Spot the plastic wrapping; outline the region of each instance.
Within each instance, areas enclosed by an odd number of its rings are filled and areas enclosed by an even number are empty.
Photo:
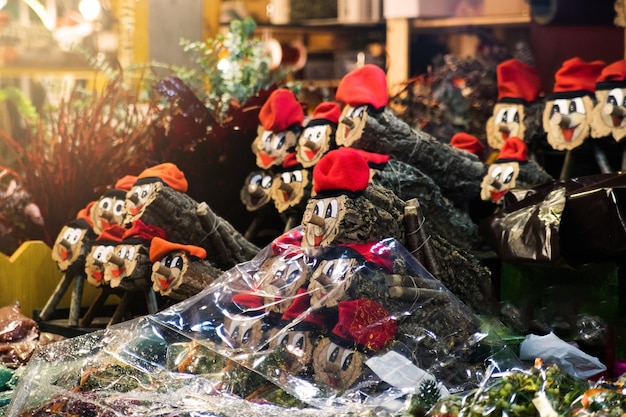
[[[297,245],[300,231],[296,230],[269,245],[250,261],[231,268],[203,292],[162,312],[41,349],[32,360],[8,415],[33,415],[54,403],[65,410],[72,401],[85,402],[103,412],[107,410],[122,414],[118,407],[131,401],[135,415],[169,415],[169,411],[218,412],[222,415],[268,415],[267,411],[253,409],[251,402],[268,402],[290,407],[298,405],[301,412],[313,408],[336,415],[343,409],[354,410],[379,409],[391,412],[401,409],[424,380],[435,381],[442,393],[472,390],[483,378],[485,360],[507,348],[496,336],[481,331],[480,322],[470,309],[434,278],[393,238],[370,244],[307,248]],[[232,406],[213,405],[223,397]],[[239,407],[237,398],[252,399]]]
[[[515,190],[507,194],[504,208],[486,220],[486,236],[502,260],[507,261],[531,261],[548,262],[556,264],[570,262],[575,265],[590,261],[604,261],[613,259],[626,248],[626,230],[620,206],[626,196],[623,188],[626,184],[626,178],[623,174],[611,173],[555,181],[534,188]]]

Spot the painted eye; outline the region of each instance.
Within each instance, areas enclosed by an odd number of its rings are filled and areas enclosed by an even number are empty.
[[[568,100],[564,99],[556,99],[558,100],[554,100],[554,104],[552,108],[552,114],[558,113],[567,114],[566,108],[567,109],[569,105]]]
[[[325,207],[324,201],[321,201],[321,200],[317,202],[313,210],[313,213],[319,216],[321,212],[322,213],[324,211]]]
[[[246,344],[250,339],[252,333],[252,329],[250,328],[248,328],[244,333],[244,334],[241,341],[243,343],[241,344]]]
[[[503,169],[499,166],[497,166],[493,168],[490,175],[497,180],[499,180],[501,176],[502,170]]]
[[[274,144],[273,148],[276,150],[281,150],[284,145],[285,145],[286,140],[286,136],[285,132],[281,132],[276,135],[276,137],[273,142],[274,142]]]
[[[291,174],[287,172],[281,174],[281,178],[283,182],[289,184],[291,181]]]
[[[101,199],[98,205],[101,208],[104,210],[109,210],[109,207],[110,209],[112,203],[112,199],[108,197],[105,197]]]
[[[495,123],[497,124],[502,123],[507,123],[508,119],[508,112],[507,108],[502,108],[504,109],[500,109],[496,115],[495,119]]]
[[[265,177],[264,175],[261,181],[261,185],[264,189],[268,189],[271,188],[273,180],[271,176],[267,175]]]
[[[513,122],[518,123],[520,123],[520,117],[518,112],[516,111],[518,110],[512,110],[513,114]]]
[[[252,175],[249,181],[250,184],[261,184],[263,177],[263,175],[261,174],[256,174]]]
[[[338,203],[336,199],[332,199],[329,203],[326,209],[325,216],[327,218],[336,218],[338,214]]]
[[[124,201],[120,200],[116,200],[113,206],[113,214],[117,216],[119,216],[123,214],[124,206]]]
[[[127,247],[124,245],[123,245],[116,248],[116,254],[122,258],[124,258],[126,255],[127,251]]]
[[[143,199],[147,198],[150,193],[151,188],[152,187],[148,184],[142,186],[139,195],[140,198]]]
[[[607,100],[608,103],[617,106],[623,105],[626,99],[624,96],[624,93],[622,89],[618,88],[613,88],[609,93]]]
[[[113,247],[102,246],[97,248],[94,252],[94,259],[95,259],[101,262],[105,262],[106,260],[106,255],[111,251],[107,250],[110,248],[112,251]]]
[[[331,344],[331,347],[335,347],[333,349],[329,351],[328,361],[329,363],[333,363],[336,361],[339,354],[339,347],[333,344]]]
[[[183,260],[182,256],[174,256],[172,259],[170,268],[174,268],[181,269],[183,268]]]
[[[503,176],[504,178],[503,182],[504,184],[508,184],[512,182],[514,174],[514,168],[510,166],[504,170]]]
[[[301,170],[297,170],[292,172],[291,177],[292,182],[302,182],[303,179],[302,172]]]
[[[236,340],[238,338],[239,332],[239,326],[236,326],[233,330],[231,334],[231,338]]]
[[[303,334],[299,332],[294,336],[294,339],[292,345],[297,348],[301,350],[303,349],[304,345],[305,338]]]
[[[365,106],[361,106],[357,108],[356,108],[354,113],[355,117],[362,118],[365,112]]]
[[[136,248],[133,246],[132,246],[128,248],[126,256],[126,259],[130,260],[134,259],[136,252]]]
[[[585,108],[583,103],[583,99],[581,97],[577,97],[573,99],[572,99],[570,103],[569,109],[569,113],[574,113],[585,114]]]
[[[270,131],[266,131],[262,134],[261,140],[264,150],[268,153],[271,148],[271,141],[273,134],[274,133]]]
[[[344,371],[348,370],[352,362],[354,356],[354,352],[350,351],[346,351],[345,353],[344,351],[344,356],[342,359],[342,363],[341,367],[342,371]]]
[[[62,238],[71,244],[76,244],[79,240],[81,235],[81,231],[80,229],[72,228],[68,228],[65,232]]]
[[[323,271],[328,277],[332,276],[334,271],[335,264],[336,263],[328,261],[330,262],[327,262],[323,269]]]

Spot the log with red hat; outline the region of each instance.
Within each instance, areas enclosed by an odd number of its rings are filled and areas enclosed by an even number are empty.
[[[543,102],[540,97],[541,87],[539,72],[532,66],[522,61],[515,59],[508,59],[498,64],[496,68],[498,92],[497,100],[493,108],[492,115],[487,121],[486,126],[487,141],[492,149],[501,149],[506,139],[513,136],[530,141],[543,134],[541,119],[541,113],[543,109]]]
[[[287,88],[280,88],[272,92],[268,99],[263,105],[259,113],[259,119],[260,123],[257,136],[252,143],[251,148],[256,157],[256,163],[259,168],[266,169],[275,166],[280,166],[287,154],[294,151],[300,134],[302,130],[302,124],[304,120],[304,112],[294,93]]]
[[[594,108],[591,123],[591,136],[594,138],[612,137],[615,141],[619,141],[626,136],[626,104],[623,99],[626,93],[626,60],[622,59],[611,63],[604,67],[596,80],[596,87],[595,92],[596,104]]]
[[[547,96],[543,117],[543,127],[546,132],[548,143],[556,150],[569,150],[579,147],[590,134],[592,114],[595,103],[595,94],[596,80],[605,66],[604,62],[599,60],[588,62],[576,57],[565,61],[555,74],[555,82],[552,94]]]
[[[274,179],[274,185],[271,190],[271,196],[277,211],[285,216],[294,220],[286,222],[285,230],[288,230],[296,226],[303,213],[306,204],[310,196],[313,187],[312,174],[312,169],[304,167],[296,157],[296,152],[291,152],[285,158],[279,171],[278,169]]]

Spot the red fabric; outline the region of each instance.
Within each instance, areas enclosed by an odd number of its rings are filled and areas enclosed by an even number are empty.
[[[85,220],[89,225],[92,229],[94,225],[90,215],[90,212],[92,208],[97,202],[98,201],[91,201],[82,209],[77,213],[76,218]]]
[[[393,271],[393,262],[391,248],[383,243],[379,242],[374,242],[370,243],[366,243],[346,244],[345,246],[349,247],[355,250],[369,262],[375,263],[389,272]]]
[[[315,107],[312,117],[312,120],[327,120],[333,123],[338,123],[341,113],[341,109],[338,103],[334,102],[323,102]]]
[[[475,136],[468,133],[462,132],[454,134],[450,141],[450,145],[455,148],[463,150],[471,153],[480,157],[484,150],[484,146],[480,140]]]
[[[123,236],[127,229],[117,224],[111,224],[107,227],[106,227],[96,239],[98,241],[105,241],[120,242],[123,240]]]
[[[356,151],[365,159],[369,166],[377,167],[376,166],[386,165],[390,159],[389,155],[370,152],[360,149],[353,149]]]
[[[259,309],[264,306],[264,302],[263,297],[255,294],[245,293],[238,293],[233,296],[232,301],[240,307],[242,311],[246,311],[248,309]]]
[[[277,255],[282,255],[284,256],[290,252],[294,251],[295,247],[300,249],[303,237],[303,232],[301,227],[297,227],[285,233],[273,240],[271,244],[272,252]],[[300,254],[301,252],[299,249],[298,251]]]
[[[114,188],[120,190],[128,191],[131,189],[138,177],[133,175],[127,175],[121,178],[115,183]]]
[[[273,91],[260,110],[258,118],[265,130],[275,132],[283,131],[295,124],[301,126],[304,119],[304,112],[294,93],[290,89],[282,88]]]
[[[303,288],[300,288],[297,293],[291,305],[286,309],[281,318],[281,320],[288,321],[292,321],[296,319],[310,308],[310,296],[307,290]],[[322,315],[313,313],[311,313],[304,316],[302,321],[313,324],[321,328],[325,328],[325,322]]]
[[[605,62],[598,60],[590,62],[586,62],[577,57],[575,57],[565,61],[555,74],[555,80],[554,93],[560,92],[579,91],[594,92],[597,79],[605,66]]]
[[[521,61],[514,59],[510,59],[500,63],[496,68],[498,89],[498,101],[505,98],[514,99],[521,99],[529,103],[535,101],[538,97],[541,91],[540,78],[538,71],[533,67]]]
[[[498,160],[509,159],[515,160],[520,162],[524,162],[528,161],[528,149],[526,143],[521,139],[517,137],[509,137],[504,143],[497,158]]]
[[[596,82],[613,82],[626,81],[626,60],[620,60],[610,64],[603,68]]]
[[[397,331],[397,326],[395,321],[383,307],[376,301],[369,299],[357,299],[359,300],[343,301],[338,304],[338,321],[332,331],[333,334],[345,340],[352,341],[368,349],[377,351],[383,348],[395,335]]]
[[[176,251],[184,251],[192,255],[205,260],[207,254],[205,249],[197,246],[171,242],[159,237],[155,237],[151,240],[150,247],[150,258],[151,262],[157,262],[169,253]]]
[[[163,239],[167,239],[167,232],[163,229],[157,226],[152,225],[148,225],[144,222],[139,219],[134,221],[133,220],[131,227],[126,230],[123,236],[123,240],[129,238],[138,238],[148,242],[150,242],[153,238],[158,237]]]
[[[367,161],[363,158],[359,152],[352,148],[340,148],[328,152],[315,166],[313,172],[315,193],[319,193],[323,191],[342,190],[354,192],[365,190],[369,182],[370,175]]]
[[[386,106],[388,102],[388,94],[386,76],[385,72],[378,66],[371,64],[367,64],[363,66],[353,70],[344,76],[339,83],[336,93],[336,99],[353,107],[369,104],[374,108],[378,109]]]
[[[183,172],[178,167],[172,163],[167,162],[153,166],[146,169],[138,175],[138,179],[150,177],[158,177],[169,186],[177,191],[186,192],[188,188],[188,183]]]
[[[282,165],[283,168],[292,168],[296,167],[300,164],[297,160],[295,151],[291,153],[287,154],[284,159]]]

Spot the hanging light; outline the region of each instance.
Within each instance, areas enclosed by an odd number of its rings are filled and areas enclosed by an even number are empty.
[[[87,21],[94,21],[99,15],[101,11],[101,5],[99,0],[80,0],[78,7],[81,14]]]
[[[0,9],[3,9],[6,5],[8,1],[9,0],[0,0]]]

